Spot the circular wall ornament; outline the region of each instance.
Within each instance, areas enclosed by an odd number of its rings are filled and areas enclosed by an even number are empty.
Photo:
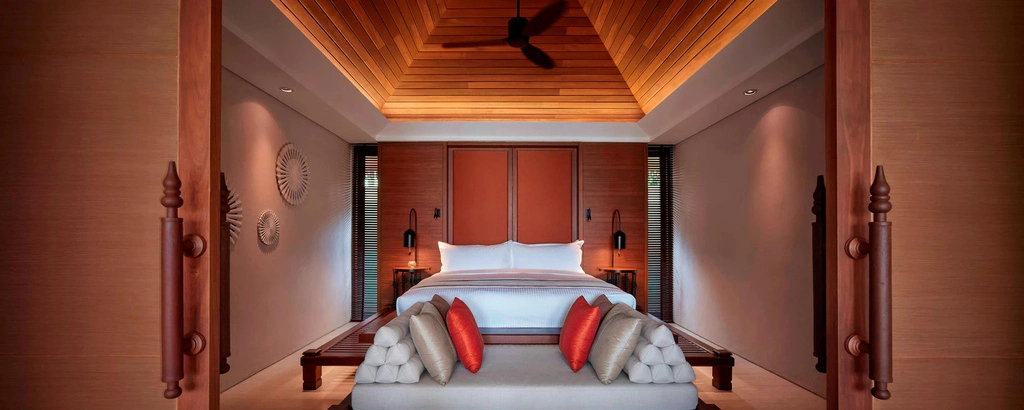
[[[267,210],[261,214],[257,223],[257,232],[260,242],[268,246],[276,245],[279,239],[280,233],[280,222],[278,216],[271,210]]]
[[[228,206],[227,221],[229,225],[229,233],[231,249],[233,250],[240,234],[243,216],[243,211],[240,194],[232,189],[225,178],[225,184],[228,191]]]
[[[276,178],[279,190],[285,201],[291,205],[297,205],[304,201],[309,191],[309,168],[305,157],[299,149],[292,143],[288,143],[281,148],[278,155],[276,167]]]

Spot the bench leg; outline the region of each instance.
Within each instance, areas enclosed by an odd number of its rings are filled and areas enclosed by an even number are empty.
[[[714,366],[712,369],[712,384],[717,390],[732,391],[732,366]]]
[[[321,366],[311,365],[302,365],[303,381],[303,390],[316,390],[321,386],[322,382],[321,376],[322,372]]]

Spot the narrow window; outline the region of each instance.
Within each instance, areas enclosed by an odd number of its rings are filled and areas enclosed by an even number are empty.
[[[352,321],[361,321],[377,313],[377,286],[378,186],[378,161],[376,145],[358,145],[353,147],[353,193],[352,288]]]
[[[648,310],[650,314],[667,322],[672,322],[672,284],[672,205],[672,146],[659,146],[651,145],[648,154],[648,176],[647,181],[648,199]]]

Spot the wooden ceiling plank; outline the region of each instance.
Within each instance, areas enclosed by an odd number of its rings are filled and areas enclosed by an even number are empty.
[[[425,31],[426,36],[425,39],[429,36],[435,26],[435,21],[434,17],[431,13],[429,4],[430,0],[410,0],[413,4],[409,5],[417,8]]]
[[[394,0],[403,16],[415,38],[416,43],[422,51],[422,44],[429,35],[418,9],[414,4],[410,4],[410,2],[414,2],[418,0]]]
[[[409,102],[463,102],[476,101],[487,102],[508,101],[509,97],[507,94],[497,95],[402,95],[396,94],[389,98],[388,103]],[[635,98],[631,96],[608,96],[604,95],[582,96],[558,95],[517,95],[514,100],[524,102],[553,102],[557,101],[566,102],[609,102],[632,103],[636,104]]]
[[[410,37],[403,34],[398,24],[385,3],[378,0],[360,0],[368,15],[374,20],[379,20],[383,25],[381,32],[381,36],[386,36],[396,47],[392,49],[400,53],[407,67],[412,65],[418,53],[417,47],[412,41]]]
[[[427,9],[427,13],[429,17],[430,27],[428,31],[430,34],[436,26],[437,22],[441,20],[441,14],[438,5],[437,1],[425,0],[423,3]]]
[[[365,75],[371,76],[377,80],[372,83],[380,89],[382,96],[387,97],[394,88],[396,81],[391,74],[390,70],[383,69],[379,64],[380,54],[376,53],[371,54],[367,51],[359,37],[342,17],[334,6],[330,4],[322,5],[318,0],[302,0],[307,10],[326,30],[345,53]]]
[[[612,32],[617,30],[626,13],[628,13],[635,1],[627,1],[619,0],[615,2],[612,2],[613,6],[609,10],[604,22],[601,26],[600,30],[597,30],[601,39],[611,38],[613,36]]]
[[[741,11],[739,15],[730,22],[690,61],[686,64],[682,70],[674,75],[665,83],[654,89],[655,93],[652,97],[646,99],[646,113],[655,107],[705,64],[709,60],[730,42],[775,3],[775,0],[754,0]]]
[[[391,54],[392,60],[397,63],[401,73],[404,74],[413,60],[413,54],[407,48],[403,41],[399,39],[397,31],[394,27],[393,23],[389,23],[391,16],[384,17],[380,15],[379,11],[374,5],[372,0],[351,1],[351,3],[354,3],[353,10],[358,9],[362,16],[359,18],[361,22],[369,22],[364,24],[365,28],[367,24],[376,29],[374,30],[378,37],[382,39],[383,47],[379,49],[382,53],[386,52]]]
[[[642,24],[646,22],[652,11],[656,8],[657,2],[646,1],[641,3],[640,9],[635,13],[631,13],[627,19],[622,25],[618,34],[611,42],[608,47],[610,55],[617,63],[620,59],[615,57],[624,54],[621,49],[627,40],[635,37],[632,33],[638,31]]]
[[[591,86],[601,86],[609,83],[614,84],[621,83],[621,75],[617,74],[607,75],[579,75],[535,73],[531,74],[431,74],[423,75],[407,74],[403,79],[403,83],[408,82],[441,82],[445,81],[458,82],[466,81],[473,82],[516,81],[535,81],[539,79],[549,82],[565,81],[574,82],[595,82],[603,84],[595,84]]]
[[[679,2],[683,0],[675,0],[670,2],[658,1],[655,9],[652,13],[648,21],[642,26],[640,31],[633,36],[636,38],[631,41],[631,45],[621,59],[616,61],[625,78],[626,73],[630,71],[634,60],[643,56],[646,52],[642,45],[646,38],[650,36],[660,21],[667,19],[671,19],[676,16],[678,9],[673,12],[669,10],[670,7],[677,6],[681,7],[685,4]]]
[[[384,7],[394,22],[402,37],[412,50],[416,50],[416,54],[417,58],[422,44],[422,40],[419,36],[418,30],[412,29],[414,23],[406,19],[408,17],[403,13],[397,0],[372,0],[378,4],[378,8]]]
[[[440,115],[463,114],[471,114],[475,113],[486,114],[499,114],[507,112],[513,112],[525,115],[530,114],[564,114],[587,115],[610,115],[633,114],[643,115],[643,112],[638,108],[634,111],[630,110],[614,109],[590,109],[568,108],[518,108],[514,109],[492,108],[454,108],[450,107],[436,108],[417,108],[411,112],[408,110],[390,109],[386,103],[381,109],[382,113],[389,115],[393,112],[398,112],[403,111],[409,114],[423,114],[427,115],[431,114]]]
[[[437,27],[497,27],[506,28],[509,19],[504,17],[484,18],[450,18],[446,17],[440,21]],[[581,27],[590,24],[589,20],[585,17],[564,17],[555,22],[552,27]]]
[[[413,67],[406,71],[406,75],[416,75],[420,76],[431,75],[523,75],[544,76],[557,75],[561,76],[568,75],[597,75],[622,77],[614,66],[606,67],[571,67],[559,66],[549,70],[540,71],[540,67],[521,65],[517,67],[503,64],[496,64],[492,66],[462,67]]]
[[[356,1],[345,2],[357,18],[357,21],[362,25],[365,32],[369,35],[377,49],[385,47],[384,39],[379,35],[379,24],[372,20],[360,2]],[[337,7],[336,1],[331,2]]]
[[[646,69],[638,78],[633,88],[639,102],[663,77],[673,75],[682,69],[685,64],[721,31],[724,25],[733,20],[751,0],[730,0],[717,2],[684,37],[675,42],[678,46],[670,50],[664,50],[658,54],[656,61],[660,62],[658,69]]]
[[[363,51],[362,56],[368,55],[375,64],[377,69],[383,72],[391,86],[389,94],[400,81],[404,70],[401,65],[394,57],[392,52],[381,42],[381,47],[377,47],[377,42],[373,41],[371,33],[377,33],[378,29],[370,22],[368,18],[360,19],[352,7],[358,7],[358,1],[346,2],[339,7],[333,0],[330,6],[320,5],[326,10],[329,17],[338,24],[340,17],[344,22],[347,29],[341,32],[351,40],[353,33],[360,47],[356,51]]]
[[[327,53],[343,73],[362,93],[372,103],[379,108],[385,101],[384,96],[360,68],[357,63],[352,61],[341,49],[340,45],[329,34],[321,24],[316,20],[299,0],[279,0],[281,5],[285,6],[290,11],[292,16],[303,26],[307,34],[307,39],[311,34],[311,40],[319,44],[323,51]]]
[[[649,51],[639,60],[634,63],[631,71],[624,73],[627,82],[635,91],[643,81],[650,76],[650,71],[661,69],[665,58],[674,50],[681,47],[686,48],[697,38],[691,36],[695,32],[699,35],[706,26],[704,17],[708,14],[724,10],[733,0],[719,0],[717,1],[703,1],[683,19],[674,19],[668,30],[655,41]],[[689,42],[686,44],[680,43],[685,40]]]
[[[465,108],[496,109],[565,109],[594,110],[640,110],[639,106],[634,102],[584,102],[562,101],[518,101],[514,102],[504,101],[455,101],[433,102],[416,101],[412,102],[389,101],[383,107],[394,110],[403,109],[413,110],[421,109],[433,109],[442,110],[450,108],[460,109]]]
[[[555,89],[471,89],[467,88],[463,89],[432,89],[400,88],[395,91],[395,96],[477,96],[498,95],[503,96],[522,95],[540,95],[555,96],[559,95],[559,91]],[[631,93],[627,94],[632,97]]]

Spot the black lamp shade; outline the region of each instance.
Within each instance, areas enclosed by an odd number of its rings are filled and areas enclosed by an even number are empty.
[[[412,229],[407,229],[404,233],[403,246],[407,248],[411,248],[415,247],[415,242],[416,232]]]
[[[620,250],[626,248],[626,236],[620,229],[613,234],[613,245],[614,249]]]

